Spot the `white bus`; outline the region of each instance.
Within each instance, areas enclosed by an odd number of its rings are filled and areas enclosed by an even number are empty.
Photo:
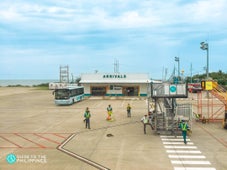
[[[75,102],[77,102],[83,100],[84,96],[84,87],[82,86],[78,86],[74,87],[76,86],[69,87],[71,86],[63,88],[62,89],[58,89],[54,90],[55,100],[55,104],[58,105],[70,105],[74,103]]]

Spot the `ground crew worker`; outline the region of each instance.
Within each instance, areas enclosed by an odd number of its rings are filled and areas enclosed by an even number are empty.
[[[108,105],[107,109],[107,113],[108,115],[106,119],[109,120],[111,120],[112,112],[113,109],[112,109],[111,105]]]
[[[196,121],[199,121],[201,116],[201,114],[196,114],[195,112]]]
[[[85,122],[85,128],[91,129],[90,128],[90,118],[91,116],[88,106],[85,111],[84,116],[85,120],[84,118]]]
[[[129,103],[127,106],[127,117],[131,117],[131,107]]]
[[[144,115],[144,117],[142,117],[141,122],[143,123],[144,127],[144,134],[146,134],[146,127],[147,125],[151,126],[150,122],[149,124],[149,119],[147,115]]]
[[[179,125],[178,128],[180,128],[182,132],[183,140],[184,138],[184,143],[187,144],[186,138],[187,134],[187,131],[189,128],[187,124],[183,119],[182,121]]]
[[[203,116],[202,121],[203,124],[207,123],[207,121],[205,117],[206,116]]]

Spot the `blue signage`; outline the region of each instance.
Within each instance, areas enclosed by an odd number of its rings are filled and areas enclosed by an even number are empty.
[[[175,91],[176,93],[176,86],[170,86],[170,92],[174,93]]]

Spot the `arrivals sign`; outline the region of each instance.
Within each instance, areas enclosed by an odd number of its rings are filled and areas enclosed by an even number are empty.
[[[124,74],[107,74],[103,75],[103,78],[126,78],[126,75]]]

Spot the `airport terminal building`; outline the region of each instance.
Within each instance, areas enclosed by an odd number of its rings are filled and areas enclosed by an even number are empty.
[[[122,73],[91,73],[89,74],[82,74],[81,77],[80,84],[85,87],[84,88],[84,92],[85,96],[147,96],[147,92],[150,85],[151,81],[149,77],[149,74],[142,74]]]

